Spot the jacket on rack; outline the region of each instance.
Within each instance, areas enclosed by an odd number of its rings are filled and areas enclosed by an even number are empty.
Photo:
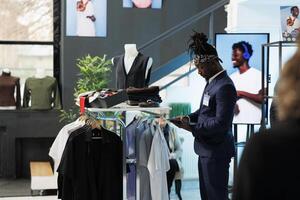
[[[162,101],[162,100],[159,94],[159,87],[157,86],[152,86],[148,88],[132,88],[134,87],[128,88],[126,90],[127,94],[130,101],[141,102],[147,102],[147,100],[151,100],[155,102],[161,103]]]
[[[101,130],[101,139],[92,139],[92,129],[83,127],[76,130],[69,138],[66,145],[58,171],[59,173],[59,191],[61,191],[60,199],[67,200],[123,200],[122,183],[122,142],[119,136],[114,133],[103,128]]]
[[[138,176],[140,181],[140,189],[139,194],[141,200],[168,200],[168,195],[166,173],[169,169],[169,151],[168,146],[165,140],[161,129],[158,123],[154,120],[150,118],[136,118],[126,127],[126,131],[127,141],[126,140],[127,157],[132,158],[136,157],[136,167],[134,164],[130,165],[130,171],[127,177],[128,182],[127,185],[127,198],[130,200],[135,198],[135,177]]]

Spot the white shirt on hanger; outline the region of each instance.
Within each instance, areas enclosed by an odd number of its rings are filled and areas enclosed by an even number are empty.
[[[68,139],[70,134],[71,133],[76,130],[80,128],[84,125],[84,122],[76,121],[73,122],[64,126],[59,132],[57,136],[52,145],[48,154],[54,161],[54,170],[56,174],[56,172],[60,163],[62,156],[64,150]]]
[[[169,198],[168,194],[167,181],[166,172],[170,169],[169,160],[169,151],[168,146],[164,137],[161,129],[159,125],[154,122],[151,126],[154,135],[152,143],[148,162],[147,166],[149,171],[150,176],[150,180],[151,194],[153,200],[168,200]]]

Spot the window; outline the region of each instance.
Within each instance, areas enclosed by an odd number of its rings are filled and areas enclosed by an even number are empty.
[[[0,33],[0,40],[9,41],[53,41],[53,0],[1,0],[0,9],[1,26]]]
[[[20,77],[21,85],[21,92],[26,79],[33,76],[38,68],[44,68],[46,75],[58,77],[58,75],[54,73],[60,71],[54,68],[55,65],[59,70],[59,55],[60,21],[59,0],[1,0],[0,9],[1,26],[0,33],[0,74],[3,69],[9,69],[12,76]],[[55,23],[54,19],[58,19]]]

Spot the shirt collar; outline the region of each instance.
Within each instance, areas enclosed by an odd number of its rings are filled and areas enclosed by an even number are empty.
[[[210,83],[219,75],[226,70],[224,69],[222,70],[221,71],[217,73],[208,80],[208,83]]]

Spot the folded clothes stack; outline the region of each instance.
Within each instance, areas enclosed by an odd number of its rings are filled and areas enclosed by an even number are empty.
[[[100,89],[96,91],[91,91],[83,93],[78,96],[78,102],[80,97],[84,97],[86,98],[85,103],[85,107],[100,108],[106,108],[111,107],[118,104],[128,100],[128,97],[125,90],[104,89],[103,89]]]
[[[128,97],[129,100],[127,102],[128,105],[144,107],[158,107],[161,102],[162,102],[161,98],[159,95],[159,87],[157,86],[151,86],[153,87],[143,88],[135,88],[131,87],[126,89],[126,90]]]

